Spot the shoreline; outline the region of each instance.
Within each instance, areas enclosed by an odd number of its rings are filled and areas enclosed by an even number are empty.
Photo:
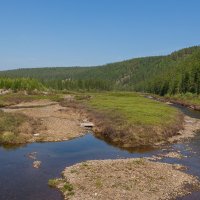
[[[159,127],[137,125],[127,126],[125,130],[116,128],[113,124],[120,123],[126,123],[124,119],[117,115],[117,122],[111,118],[110,119],[109,113],[99,111],[86,106],[82,101],[81,105],[80,102],[76,101],[70,95],[70,102],[67,98],[64,102],[58,102],[47,100],[35,100],[28,102],[22,102],[15,105],[8,106],[0,109],[7,113],[21,113],[28,117],[28,122],[23,123],[19,130],[26,136],[24,132],[28,133],[28,138],[20,143],[19,140],[17,144],[25,144],[35,142],[56,142],[65,141],[82,136],[86,134],[87,129],[80,127],[81,122],[86,119],[94,123],[93,133],[97,138],[102,139],[115,146],[129,150],[129,149],[151,147],[157,147],[164,144],[169,143],[177,142],[183,139],[190,138],[195,135],[194,131],[198,130],[198,125],[200,128],[200,120],[191,118],[182,114],[179,114],[174,124],[163,127]],[[130,142],[131,131],[138,133],[132,138],[134,142]],[[145,132],[151,135],[150,139],[145,140]]]
[[[0,109],[9,116],[15,116],[16,118],[20,115],[23,115],[23,122],[17,127],[16,127],[18,139],[15,141],[13,140],[5,142],[4,144],[24,144],[36,142],[52,142],[65,141],[85,135],[85,129],[80,126],[83,117],[78,112],[74,112],[74,110],[62,106],[57,102],[53,102],[49,100],[37,100],[29,102],[22,102],[13,106]],[[5,137],[8,135],[12,137],[12,132],[5,132],[1,134]]]
[[[125,199],[147,200],[170,199],[184,196],[190,193],[191,191],[200,189],[200,183],[197,178],[182,171],[183,167],[179,165],[148,161],[147,159],[129,158],[131,159],[99,160],[95,160],[79,163],[66,168],[62,173],[62,178],[49,180],[49,186],[59,189],[64,196],[64,199],[77,200],[85,199],[92,200],[97,199],[101,200],[108,199],[118,200]]]
[[[136,125],[128,126],[127,129],[122,130],[118,130],[110,127],[110,123],[104,123],[105,118],[102,113],[98,114],[97,118],[94,110],[94,114],[90,111],[88,115],[88,117],[95,125],[94,129],[93,129],[95,137],[96,137],[105,141],[111,144],[120,148],[130,150],[128,149],[143,148],[147,147],[152,148],[157,147],[159,143],[162,144],[168,143],[170,138],[176,137],[178,135],[182,134],[181,130],[184,130],[185,123],[184,121],[185,115],[181,113],[177,116],[178,122],[167,126],[166,127],[146,126],[138,126]],[[131,138],[123,138],[126,134],[131,136],[132,132],[137,133],[135,136],[133,135],[136,139],[134,137],[132,143],[130,139]],[[145,141],[145,133],[149,133],[147,134],[152,136],[151,137]],[[101,118],[98,116],[102,114]],[[113,120],[112,123],[116,123]],[[98,120],[100,119],[98,118],[102,119],[104,120]]]
[[[169,98],[171,97],[163,97],[152,94],[146,94],[148,95],[144,95],[144,97],[156,100],[157,101],[167,103],[167,104],[171,104],[180,105],[185,107],[196,111],[200,111],[200,105],[198,105],[191,103],[185,101],[181,99],[174,99],[173,97]]]
[[[193,118],[188,116],[184,115],[184,118],[183,129],[178,131],[178,134],[168,138],[166,141],[164,141],[154,144],[157,146],[158,144],[158,146],[169,143],[178,143],[192,138],[195,137],[195,136],[200,129],[200,119]]]

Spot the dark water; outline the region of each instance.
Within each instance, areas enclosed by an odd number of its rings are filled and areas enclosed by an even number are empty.
[[[47,187],[48,179],[52,178],[59,177],[62,170],[66,167],[78,162],[94,159],[125,158],[150,156],[165,151],[176,150],[180,150],[183,155],[188,157],[180,160],[167,158],[162,160],[165,162],[174,163],[179,163],[188,166],[188,172],[200,177],[200,134],[198,135],[191,141],[166,147],[165,150],[153,150],[146,152],[129,152],[112,146],[96,138],[90,134],[86,135],[86,136],[69,141],[53,143],[36,143],[27,145],[23,147],[9,148],[0,147],[0,200],[61,200],[62,197],[58,191]],[[37,152],[37,160],[43,161],[40,169],[35,169],[31,166],[33,161],[27,155],[32,152]],[[200,112],[191,111],[185,108],[179,107],[184,113],[193,117],[200,118]],[[180,198],[183,200],[200,199],[200,193],[194,193],[188,197]]]
[[[70,141],[53,143],[38,143],[30,144],[24,147],[19,148],[11,149],[0,148],[0,200],[57,200],[62,199],[59,193],[55,190],[49,188],[47,184],[48,183],[48,179],[53,178],[60,176],[61,171],[66,167],[78,162],[94,159],[122,158],[133,157],[140,157],[145,155],[149,155],[151,153],[130,153],[114,147],[109,145],[103,141],[96,139],[93,135],[89,134],[81,138],[75,139]],[[32,164],[33,160],[29,159],[27,155],[32,152],[38,152],[37,157],[38,160],[42,161],[41,169],[33,169]]]

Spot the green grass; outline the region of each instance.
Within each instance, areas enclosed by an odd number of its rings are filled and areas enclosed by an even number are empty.
[[[49,187],[53,187],[54,188],[61,182],[60,179],[49,179],[48,182]]]
[[[70,192],[74,190],[73,185],[68,182],[66,182],[63,186],[63,190],[65,191],[69,191]]]
[[[162,103],[151,100],[143,97],[136,93],[101,93],[103,94],[98,94],[92,95],[92,97],[89,103],[93,108],[103,111],[108,112],[112,112],[110,113],[117,112],[121,117],[125,118],[128,123],[138,125],[166,125],[174,122],[176,119],[178,112],[176,109]]]
[[[135,148],[141,146],[151,146],[158,142],[166,140],[169,136],[175,135],[182,126],[182,116],[178,110],[163,103],[158,102],[150,99],[145,98],[138,93],[124,92],[111,92],[107,93],[101,93],[95,94],[90,93],[91,99],[85,100],[87,109],[89,114],[89,118],[95,123],[95,134],[97,137],[105,139],[107,142],[111,143],[120,147],[126,148],[131,151]],[[84,103],[84,100],[80,101]]]
[[[49,187],[55,188],[58,187],[62,193],[63,193],[67,196],[75,195],[74,194],[74,188],[72,184],[71,184],[66,180],[65,179],[64,183],[62,179],[49,179],[48,183]],[[59,186],[61,185],[62,187]]]

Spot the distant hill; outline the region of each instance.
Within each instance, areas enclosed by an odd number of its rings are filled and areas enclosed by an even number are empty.
[[[146,92],[150,92],[162,95],[168,93],[173,94],[191,92],[200,94],[200,46],[193,46],[195,47],[185,48],[165,56],[157,56],[138,58],[128,60],[109,64],[101,66],[87,67],[64,67],[42,68],[20,69],[4,71],[0,71],[0,77],[4,77],[17,78],[21,77],[26,78],[34,78],[51,85],[53,87],[54,83],[57,83],[57,88],[61,87],[61,89],[68,87],[71,82],[76,82],[76,88],[81,86],[83,90],[86,84],[98,84],[113,85],[108,89],[133,90]],[[66,82],[62,80],[67,80]]]

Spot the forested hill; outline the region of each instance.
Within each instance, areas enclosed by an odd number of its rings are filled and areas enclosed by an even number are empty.
[[[19,69],[0,72],[0,77],[8,77],[13,78],[26,77],[38,79],[44,83],[60,89],[65,89],[63,88],[72,89],[80,88],[82,89],[90,87],[89,85],[94,85],[94,89],[98,86],[99,88],[112,90],[110,89],[132,90],[156,93],[162,95],[169,93],[173,94],[191,92],[200,94],[200,46],[193,46],[195,47],[186,48],[172,53],[172,54],[165,56],[158,56],[138,58],[133,59],[101,66],[89,67],[65,67],[43,68]]]

